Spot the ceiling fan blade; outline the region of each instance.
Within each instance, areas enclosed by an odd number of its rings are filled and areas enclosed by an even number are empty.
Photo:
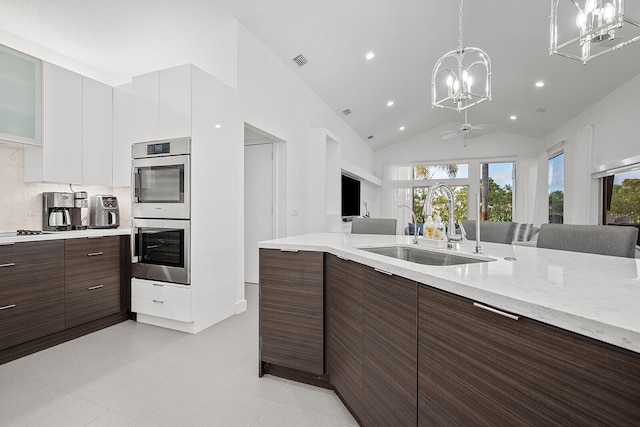
[[[460,131],[453,131],[443,136],[441,139],[444,140],[450,139],[455,137],[459,135],[460,133]]]
[[[465,133],[465,138],[468,139],[473,139],[478,138],[482,136],[483,135],[477,132],[473,131],[471,132],[469,132]]]
[[[471,126],[472,131],[483,135],[494,133],[498,130],[495,126],[486,124],[481,124],[477,125]]]
[[[459,129],[451,129],[453,130],[448,130],[439,132],[439,134],[444,134],[453,133],[451,132],[455,133],[459,132]]]

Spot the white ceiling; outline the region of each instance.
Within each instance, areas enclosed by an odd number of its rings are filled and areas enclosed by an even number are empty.
[[[376,150],[448,122],[461,122],[463,117],[455,112],[430,108],[430,75],[439,56],[457,47],[457,2],[450,0],[180,0],[0,0],[0,29],[46,47],[103,72],[115,82],[122,82],[135,75],[184,62],[196,62],[207,53],[208,41],[222,28],[237,19],[268,46],[314,91],[338,114],[348,107],[353,113],[343,117],[363,139],[374,136],[368,143]],[[493,63],[493,100],[469,109],[469,122],[493,124],[505,132],[537,138],[544,137],[640,72],[640,42],[629,46],[585,64],[548,54],[550,1],[473,0],[464,3],[464,41],[466,46],[480,47],[488,53]],[[310,61],[300,69],[291,59],[301,53]],[[371,49],[377,54],[373,61],[365,61],[364,56]],[[539,79],[547,85],[540,90],[533,86]],[[387,100],[395,100],[394,108],[386,107]],[[516,122],[509,119],[511,114],[518,115]],[[402,124],[407,128],[402,133],[398,129]],[[546,113],[535,112],[545,107]]]

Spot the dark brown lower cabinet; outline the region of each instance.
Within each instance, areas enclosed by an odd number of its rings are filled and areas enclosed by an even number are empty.
[[[397,276],[393,276],[371,269],[364,287],[363,310],[363,401],[361,419],[364,425],[370,427],[415,426],[417,421],[417,283]]]
[[[589,426],[640,426],[640,354],[625,350],[523,317],[515,320],[489,312],[473,305],[472,301],[424,286],[419,286],[419,426],[450,426],[454,425],[477,426],[556,425]]]
[[[91,286],[85,289],[76,290],[66,294],[66,327],[68,328],[76,326],[120,312],[120,282],[103,285],[99,285]]]
[[[93,238],[79,238],[15,243],[0,246],[0,364],[4,363],[100,329],[130,319],[130,296],[131,262],[130,239],[128,235]]]
[[[324,293],[323,252],[285,251],[274,249],[260,249],[259,267],[260,271],[260,311],[259,315],[260,375],[270,371],[272,365],[318,376],[324,376]]]
[[[331,255],[327,259],[327,285],[329,297],[327,314],[328,318],[327,349],[328,368],[331,383],[344,402],[348,406],[352,413],[358,415],[362,413],[362,363],[363,355],[362,351],[363,327],[363,286],[372,268]]]
[[[65,328],[65,307],[64,294],[58,295],[23,303],[12,304],[0,311],[0,350],[7,348],[54,333],[61,331]]]

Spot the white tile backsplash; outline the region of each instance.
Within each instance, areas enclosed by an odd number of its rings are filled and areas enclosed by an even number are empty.
[[[0,232],[7,232],[19,229],[31,229],[38,230],[42,229],[42,193],[56,191],[71,192],[68,184],[39,183],[24,183],[24,149],[17,147],[0,145]],[[72,185],[73,191],[86,191],[89,196],[99,194],[110,194],[117,197],[120,207],[120,228],[131,228],[131,199],[129,187],[111,187]]]

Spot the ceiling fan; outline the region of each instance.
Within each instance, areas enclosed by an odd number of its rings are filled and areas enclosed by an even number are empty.
[[[462,134],[465,141],[465,147],[466,145],[466,140],[480,137],[480,136],[493,133],[497,131],[496,127],[492,125],[486,124],[472,125],[468,123],[467,114],[467,110],[465,110],[465,119],[463,124],[458,129],[439,132],[444,135],[441,139],[445,140],[450,139]]]

